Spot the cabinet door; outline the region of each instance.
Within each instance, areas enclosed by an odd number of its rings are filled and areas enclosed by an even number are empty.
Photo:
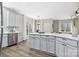
[[[64,49],[64,44],[62,42],[56,41],[56,55],[60,57],[64,57],[64,54],[65,50],[64,52],[65,47]]]
[[[19,15],[17,14],[15,14],[16,17],[15,22],[15,26],[19,26],[19,20],[20,22],[19,18]]]
[[[30,37],[29,39],[28,46],[29,44],[29,48],[34,48],[34,42],[35,38],[34,37]]]
[[[77,48],[69,45],[66,45],[65,48],[65,56],[68,57],[77,57]]]
[[[55,53],[55,40],[51,38],[48,38],[47,41],[47,52],[54,53]]]
[[[19,33],[18,36],[18,42],[24,41],[23,40],[23,38],[21,33]]]
[[[2,46],[3,47],[4,47],[8,46],[7,35],[3,35]]]
[[[14,12],[10,11],[9,12],[9,26],[15,26],[16,14]]]
[[[40,44],[41,42],[40,46],[41,44],[41,49],[42,51],[46,51],[47,50],[46,45],[46,38],[41,37],[41,41]]]
[[[34,49],[36,49],[40,50],[40,38],[39,37],[35,37],[34,42],[35,40],[34,45]]]

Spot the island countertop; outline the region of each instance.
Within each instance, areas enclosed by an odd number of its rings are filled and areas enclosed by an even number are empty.
[[[79,41],[79,34],[77,37],[73,37],[71,34],[67,34],[61,33],[63,34],[55,33],[40,33],[42,34],[38,33],[30,33],[30,35],[46,35],[44,36],[49,35],[59,37],[66,38]]]

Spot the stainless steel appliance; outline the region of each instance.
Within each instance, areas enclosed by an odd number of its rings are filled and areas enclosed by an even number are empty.
[[[9,33],[8,36],[8,47],[12,46],[17,44],[18,40],[18,33]]]

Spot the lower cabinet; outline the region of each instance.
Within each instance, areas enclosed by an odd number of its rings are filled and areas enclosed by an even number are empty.
[[[71,45],[66,45],[65,48],[65,56],[68,57],[77,57],[77,47],[69,46]]]
[[[41,37],[40,41],[41,39],[40,44],[41,51],[47,51],[47,49],[46,45],[47,47],[46,42],[46,38],[45,37]]]
[[[47,38],[47,52],[49,52],[55,54],[55,38],[51,37],[53,38]]]
[[[4,34],[3,37],[2,43],[2,47],[7,47],[8,45],[7,34]]]
[[[66,56],[64,55],[65,51],[65,48],[63,43],[58,41],[56,41],[56,55],[60,57]]]
[[[23,41],[23,37],[22,34],[19,33],[18,36],[18,43]]]
[[[44,51],[51,53],[56,54],[56,56],[61,57],[77,57],[78,55],[78,45],[77,47],[78,42],[73,40],[68,39],[68,38],[57,37],[51,36],[53,37],[45,36],[37,36],[39,37],[35,36],[30,36],[29,41],[29,47],[32,48],[39,50]],[[72,44],[71,45],[71,43],[72,43]]]
[[[51,37],[43,36],[32,36],[32,34],[29,38],[29,39],[28,43],[30,48],[33,48],[38,50],[45,51],[50,53],[54,53],[55,55],[55,38],[53,37],[49,38]]]
[[[65,40],[67,41],[60,40],[62,41],[56,40],[56,55],[60,57],[77,57],[77,52],[78,54],[77,50],[77,46],[73,46],[73,44],[68,44],[67,39]],[[77,42],[76,41],[76,43],[77,43]]]
[[[35,38],[30,36],[28,42],[29,49],[30,48],[34,48],[34,42]]]
[[[40,38],[39,37],[35,37],[34,42],[34,48],[38,50],[40,50]]]

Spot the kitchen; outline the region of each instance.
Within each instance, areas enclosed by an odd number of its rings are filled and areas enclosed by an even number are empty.
[[[79,55],[79,26],[78,27],[79,23],[79,3],[77,2],[67,2],[69,3],[61,2],[55,2],[49,3],[51,2],[43,3],[45,2],[41,3],[42,2],[38,3],[31,3],[33,2],[29,3],[23,2],[24,3],[14,2],[16,3],[8,2],[3,2],[3,27],[2,25],[3,31],[3,38],[1,44],[2,42],[1,50],[6,49],[7,49],[7,47],[17,46],[24,41],[25,41],[25,45],[29,48],[29,53],[33,51],[39,52],[53,56],[62,57],[78,57]],[[35,57],[37,57],[36,55]]]

